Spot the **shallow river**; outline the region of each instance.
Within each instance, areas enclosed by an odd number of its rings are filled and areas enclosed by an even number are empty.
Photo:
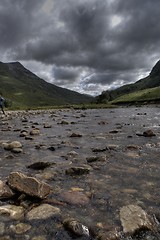
[[[49,219],[28,222],[26,219],[22,219],[24,223],[28,223],[33,227],[22,235],[18,235],[11,230],[11,225],[16,225],[19,221],[11,221],[1,218],[0,225],[4,223],[4,231],[0,238],[1,239],[31,239],[39,240],[43,239],[54,240],[67,240],[75,238],[69,232],[64,229],[62,222],[64,218],[73,218],[85,225],[94,232],[101,231],[107,234],[108,231],[122,231],[119,213],[121,207],[131,204],[137,205],[141,207],[150,215],[160,219],[160,107],[147,107],[133,108],[102,109],[96,110],[76,110],[72,109],[66,110],[33,111],[25,112],[8,112],[6,117],[0,115],[0,142],[15,141],[20,141],[23,146],[23,153],[17,154],[12,154],[0,146],[0,179],[4,181],[12,171],[20,171],[43,180],[49,184],[53,190],[49,197],[65,204],[60,205],[56,205],[60,210],[60,214]],[[89,202],[85,202],[74,203],[73,199],[65,200],[66,192],[75,192],[82,193],[82,196],[88,196]],[[66,174],[66,170],[72,166],[85,166],[90,167],[89,174],[75,175]],[[43,170],[35,170],[29,169],[25,166],[38,161],[45,161],[53,163],[50,167]],[[38,128],[41,132],[31,140],[27,140],[19,136],[22,129],[29,131],[34,128]],[[139,136],[148,129],[152,130],[156,136],[152,137]],[[89,237],[84,236],[77,239],[94,239],[94,235]],[[7,203],[0,200],[0,205],[4,205]],[[70,137],[74,133],[78,137]],[[146,239],[159,239],[151,237]],[[51,125],[45,128],[45,124]],[[7,238],[2,238],[3,234]],[[94,161],[97,157],[98,161]]]

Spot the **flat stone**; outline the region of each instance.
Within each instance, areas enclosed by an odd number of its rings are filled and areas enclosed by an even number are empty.
[[[147,213],[140,207],[136,205],[129,205],[122,207],[120,210],[120,215],[121,225],[122,223],[124,233],[129,234],[133,234],[137,231],[145,228],[146,229],[152,230],[153,226],[153,225]]]
[[[48,204],[42,204],[39,206],[34,208],[27,213],[27,218],[28,220],[41,219],[46,219],[52,216],[60,213],[60,209],[56,207],[52,206]]]
[[[40,181],[37,179],[33,177],[29,177],[26,175],[20,172],[11,172],[8,178],[8,185],[12,188],[18,191],[34,197],[37,197],[42,199],[46,197],[50,192],[50,187],[49,185],[45,183]]]

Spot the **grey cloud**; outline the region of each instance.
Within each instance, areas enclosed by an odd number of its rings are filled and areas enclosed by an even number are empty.
[[[160,0],[116,0],[112,1],[106,0],[36,0],[1,0],[0,5],[0,43],[1,57],[6,56],[6,60],[33,61],[48,66],[52,66],[52,72],[47,73],[50,68],[46,68],[46,77],[53,76],[55,84],[70,84],[70,86],[78,84],[80,90],[91,91],[97,84],[97,89],[106,88],[115,84],[117,87],[117,80],[120,84],[129,83],[138,80],[139,76],[147,74],[159,58],[160,44],[159,45],[160,33],[159,29],[160,11]],[[81,73],[86,71],[91,77],[81,77]],[[42,75],[45,76],[45,70]],[[36,66],[36,73],[38,72]]]
[[[53,74],[55,79],[59,80],[63,80],[65,83],[65,80],[75,81],[78,75],[76,70],[72,68],[62,67],[54,67],[53,70]]]

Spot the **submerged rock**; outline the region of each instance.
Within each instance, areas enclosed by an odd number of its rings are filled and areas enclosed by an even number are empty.
[[[78,175],[89,174],[90,170],[91,170],[90,166],[76,166],[69,168],[66,170],[66,174],[69,175]]]
[[[48,162],[43,162],[39,161],[41,162],[36,162],[27,166],[27,168],[30,168],[36,170],[43,170],[48,167],[52,165],[52,163]]]
[[[37,207],[35,207],[28,212],[27,214],[27,218],[28,220],[39,219],[46,219],[50,217],[59,213],[60,213],[60,209],[56,207],[52,206],[48,204],[43,204]]]
[[[64,202],[65,202],[72,205],[87,205],[89,203],[89,199],[84,193],[77,191],[67,191],[69,192],[65,192],[61,194]]]
[[[15,225],[11,225],[10,228],[14,233],[19,234],[23,234],[29,230],[31,229],[31,225],[24,223],[19,223]]]
[[[85,236],[89,237],[90,235],[88,227],[85,226],[81,223],[73,219],[68,219],[64,220],[63,224],[64,228],[73,234],[80,237],[81,236]]]
[[[28,177],[28,176],[20,172],[11,172],[8,178],[8,185],[12,188],[18,191],[34,197],[37,197],[42,199],[46,197],[50,192],[50,186],[47,184],[38,180],[37,179],[32,177]]]
[[[3,217],[15,220],[18,220],[23,219],[24,215],[24,208],[20,206],[10,205],[3,205],[5,206],[0,206],[0,216]]]
[[[127,234],[133,234],[138,231],[142,229],[146,229],[151,230],[153,229],[153,225],[150,219],[148,214],[140,207],[136,205],[129,205],[122,207],[120,210],[120,217],[121,223],[123,227],[123,232]]]

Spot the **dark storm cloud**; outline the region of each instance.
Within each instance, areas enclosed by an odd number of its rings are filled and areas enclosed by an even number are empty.
[[[77,74],[76,70],[72,68],[73,69],[65,67],[61,67],[57,68],[59,67],[54,67],[53,70],[53,74],[55,79],[66,80],[75,81],[76,77],[77,79]]]
[[[36,70],[37,74],[43,71],[43,79],[46,70],[47,81],[50,75],[52,81],[61,85],[70,84],[71,88],[79,83],[79,91],[87,89],[100,91],[105,88],[118,86],[119,85],[136,81],[142,76],[148,73],[159,58],[160,44],[160,29],[159,25],[160,17],[160,0],[154,0],[66,0],[0,0],[0,50],[3,58],[7,60],[17,60],[25,62],[28,67],[32,62],[37,63]],[[41,68],[44,63],[43,70],[38,71],[38,63]],[[47,71],[51,71],[49,75]]]

